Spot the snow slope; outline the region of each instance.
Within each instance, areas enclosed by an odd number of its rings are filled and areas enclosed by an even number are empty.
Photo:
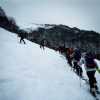
[[[48,48],[45,48],[45,50],[39,48],[39,45],[38,45],[27,40],[25,40],[26,42],[26,44],[21,44],[17,42],[17,35],[13,33],[11,33],[1,28],[0,29],[0,100],[94,100],[94,99],[90,93],[88,92],[89,90],[85,84],[85,81],[81,80],[81,87],[80,84],[79,77],[75,74],[67,64],[67,62],[64,57],[63,59],[61,56],[58,52],[55,52],[55,51]],[[100,87],[100,75],[97,71],[96,74],[96,75],[98,83],[99,89]],[[84,77],[87,78],[87,77],[84,69]],[[100,61],[97,60],[97,61],[100,66]],[[99,100],[100,99],[100,95],[98,95]],[[19,37],[18,40],[19,42]]]

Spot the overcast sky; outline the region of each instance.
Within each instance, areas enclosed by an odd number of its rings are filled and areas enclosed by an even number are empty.
[[[4,10],[8,16],[14,17],[18,23],[29,23],[46,24],[61,24],[66,25],[70,27],[76,27],[80,29],[87,30],[92,30],[100,33],[100,0],[66,0],[0,0],[0,5]]]

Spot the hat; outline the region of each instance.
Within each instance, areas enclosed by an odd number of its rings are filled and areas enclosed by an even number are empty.
[[[86,53],[82,53],[82,57],[85,57]]]
[[[67,48],[68,48],[68,46],[64,47]]]

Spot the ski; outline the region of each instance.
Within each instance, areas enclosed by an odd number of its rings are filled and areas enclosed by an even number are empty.
[[[100,94],[100,90],[96,90],[95,88],[96,93]]]
[[[84,76],[80,76],[80,79],[84,80],[85,82],[86,80],[86,84],[89,85],[89,80],[84,78]],[[79,76],[79,75],[75,70],[72,65],[71,67],[69,63],[67,63],[72,69],[73,67],[73,71]]]
[[[77,72],[76,73],[75,69],[72,70],[79,76]]]
[[[27,43],[23,43],[17,42],[20,44],[25,44]]]
[[[88,79],[85,83],[85,85],[90,86],[89,81]]]
[[[89,84],[89,80],[84,78],[83,76],[79,78],[87,82],[87,84]]]
[[[86,80],[85,85],[90,86],[89,81],[90,80]],[[100,90],[95,89],[95,92],[99,94],[100,94]]]
[[[79,77],[79,75],[75,70],[75,69],[72,70],[75,72]]]
[[[95,100],[99,100],[96,96],[95,99]]]
[[[99,100],[96,94],[91,92],[90,90],[91,95],[96,99],[94,100]]]
[[[88,88],[91,94],[95,99],[95,100],[99,100],[96,94],[92,93],[90,90],[89,85],[90,87],[89,80],[86,80],[85,85],[87,85]],[[95,91],[96,93],[96,90]]]

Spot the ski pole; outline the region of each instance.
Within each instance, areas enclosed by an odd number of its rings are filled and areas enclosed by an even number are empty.
[[[17,40],[17,42],[18,42],[19,30],[18,28]]]
[[[81,87],[81,83],[80,74],[80,66],[79,69],[79,77],[80,85]]]
[[[17,43],[18,41],[18,33],[17,35]]]

